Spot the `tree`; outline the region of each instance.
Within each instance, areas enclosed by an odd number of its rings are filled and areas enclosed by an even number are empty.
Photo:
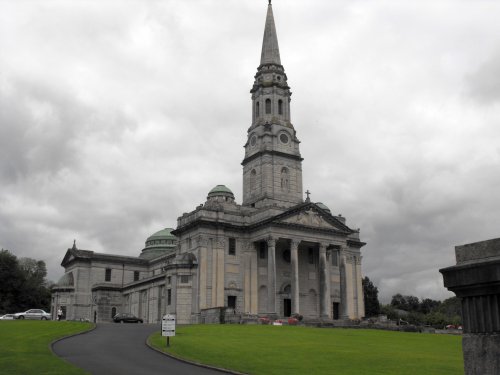
[[[428,298],[425,298],[420,302],[419,311],[424,314],[428,314],[432,312],[438,308],[442,302]]]
[[[21,288],[23,281],[23,276],[21,271],[19,270],[17,257],[7,250],[1,249],[0,254],[0,313],[12,312],[16,310],[18,306],[18,293]]]
[[[408,305],[406,299],[406,297],[398,293],[398,294],[392,296],[391,302],[390,305],[396,309],[404,310],[407,311],[408,309]]]
[[[376,316],[380,314],[380,304],[378,298],[378,288],[372,283],[368,277],[364,277],[362,280],[363,290],[364,294],[365,316],[368,317]]]
[[[461,300],[457,297],[451,297],[441,302],[441,303],[438,308],[438,311],[448,316],[461,316]]]
[[[31,308],[39,308],[49,310],[50,306],[50,290],[45,279],[47,273],[45,262],[29,258],[23,258],[19,259],[7,250],[2,249],[0,253],[0,292],[0,313],[9,313],[21,311]]]

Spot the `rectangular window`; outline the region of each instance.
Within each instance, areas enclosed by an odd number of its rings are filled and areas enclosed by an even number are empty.
[[[134,271],[134,281],[138,281],[139,280],[140,272],[138,271]]]
[[[180,283],[181,283],[185,284],[189,282],[189,275],[181,275],[180,278]]]
[[[168,289],[167,292],[167,305],[171,305],[171,289]]]
[[[105,281],[107,282],[111,281],[111,269],[109,268],[108,267],[105,271]]]
[[[229,247],[228,254],[231,255],[235,255],[236,253],[236,242],[235,238],[229,238]]]
[[[308,251],[308,260],[309,264],[314,264],[314,253],[313,248],[309,248]]]
[[[260,242],[260,244],[259,255],[260,259],[266,259],[266,243],[264,242]]]
[[[338,261],[338,257],[339,255],[337,250],[333,250],[331,253],[332,259],[332,266],[338,267],[339,263]]]
[[[228,302],[227,306],[230,308],[236,309],[236,298],[238,297],[234,296],[228,296]]]

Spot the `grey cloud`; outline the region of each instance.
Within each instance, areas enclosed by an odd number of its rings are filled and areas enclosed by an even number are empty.
[[[480,102],[487,104],[498,103],[500,100],[500,51],[498,51],[485,62],[474,72],[468,75],[465,81],[467,89],[469,95]]]

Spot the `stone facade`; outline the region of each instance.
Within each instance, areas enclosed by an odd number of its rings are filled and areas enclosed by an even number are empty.
[[[130,311],[150,322],[159,321],[162,313],[176,314],[178,324],[215,321],[218,313],[230,309],[233,315],[283,317],[301,313],[306,319],[358,319],[364,316],[360,249],[364,244],[359,237],[359,231],[349,228],[344,217],[332,215],[328,207],[319,202],[315,203],[304,197],[302,174],[302,158],[296,131],[290,120],[290,89],[280,57],[272,7],[268,5],[261,58],[251,93],[252,121],[248,130],[243,162],[243,204],[237,203],[231,190],[219,184],[209,192],[205,203],[178,218],[177,227],[172,233],[176,239],[175,251],[166,252],[143,250],[139,259],[92,253],[90,262],[84,260],[85,252],[76,248],[68,250],[63,265],[76,279],[72,288],[58,284],[54,296],[54,306],[61,304],[62,298],[70,299],[80,295],[85,308],[79,310],[73,302],[69,302],[68,318],[84,317],[87,310],[108,320],[114,311]],[[106,267],[112,267],[111,280],[104,282]],[[144,276],[139,281],[130,279],[137,270]],[[80,279],[80,274],[87,274],[86,279]]]

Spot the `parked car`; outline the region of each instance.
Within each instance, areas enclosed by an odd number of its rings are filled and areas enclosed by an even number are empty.
[[[2,316],[1,315],[0,320],[14,320],[15,318],[14,314],[6,314]]]
[[[143,319],[139,318],[134,315],[130,313],[117,313],[113,318],[114,322],[119,323],[143,323]]]
[[[24,312],[22,312],[14,314],[16,320],[17,319],[28,319],[45,320],[49,320],[51,319],[51,315],[43,310],[39,309],[31,309]]]

